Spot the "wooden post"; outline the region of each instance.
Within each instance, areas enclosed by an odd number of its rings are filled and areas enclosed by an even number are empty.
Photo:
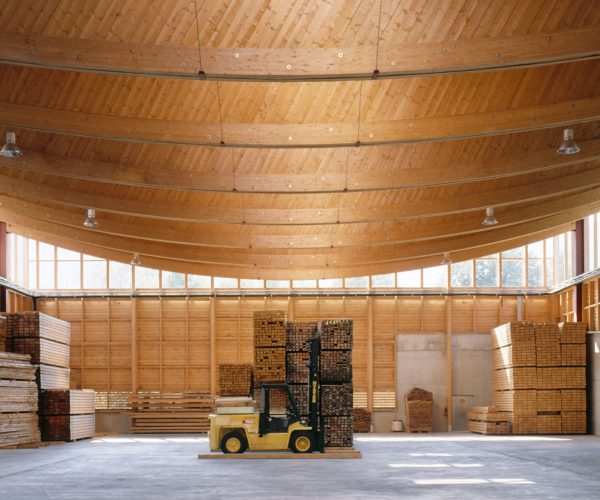
[[[0,277],[7,278],[7,228],[5,222],[0,222]],[[6,288],[0,285],[0,311],[7,312],[7,296],[8,292]]]
[[[575,224],[575,236],[574,240],[575,244],[574,252],[575,256],[575,275],[579,276],[584,273],[584,254],[585,250],[584,229],[584,220],[578,220]],[[583,283],[578,283],[575,287],[575,316],[574,321],[583,321]]]
[[[131,299],[131,338],[131,387],[132,397],[137,396],[138,386],[138,352],[137,329],[137,313],[138,299],[133,297]]]
[[[374,363],[373,340],[373,298],[368,296],[367,323],[367,409],[372,412],[373,410],[373,396],[374,386],[373,373]]]
[[[453,379],[452,375],[453,361],[452,336],[452,302],[450,296],[445,296],[446,308],[446,360],[447,382],[447,431],[451,433],[453,422],[453,408],[452,401],[453,385],[452,383]]]
[[[210,392],[212,396],[215,396],[217,391],[217,368],[216,345],[216,297],[210,297],[210,342],[209,346],[210,356]]]

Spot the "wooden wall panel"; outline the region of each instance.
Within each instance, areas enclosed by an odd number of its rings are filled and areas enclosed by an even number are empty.
[[[451,297],[452,319],[452,332],[457,333],[474,332],[474,297]]]

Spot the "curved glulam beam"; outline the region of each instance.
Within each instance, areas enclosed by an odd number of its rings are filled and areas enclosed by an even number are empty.
[[[442,255],[431,255],[415,259],[406,259],[391,263],[372,264],[367,266],[356,266],[345,268],[334,267],[298,269],[266,269],[255,267],[233,267],[229,265],[207,264],[142,255],[142,265],[147,267],[178,272],[204,275],[242,278],[279,279],[337,278],[394,272],[440,265]],[[45,232],[16,224],[8,223],[8,230],[21,235],[83,253],[129,264],[133,253],[93,245],[89,243],[70,239],[58,235],[52,230]],[[458,262],[503,251],[547,238],[573,229],[573,224],[569,223],[524,236],[467,250],[454,251],[452,255],[453,261]]]
[[[244,153],[234,162],[234,153],[215,147],[215,165],[202,165],[202,171],[174,169],[155,166],[151,163],[141,166],[119,163],[85,160],[30,151],[19,159],[0,158],[0,165],[40,174],[48,174],[67,178],[106,182],[111,184],[199,191],[231,192],[235,188],[236,192],[275,193],[324,193],[393,190],[409,187],[430,187],[494,179],[551,169],[600,159],[600,139],[578,142],[582,151],[576,155],[558,155],[555,148],[465,164],[439,164],[434,167],[395,169],[396,176],[391,177],[384,158],[379,176],[376,171],[361,175],[359,167],[361,158],[358,153],[365,149],[353,148],[349,151],[334,149],[330,160],[338,169],[334,172],[319,172],[321,164],[313,161],[314,172],[307,172],[305,168],[299,173],[257,175],[251,172],[251,164],[244,163]],[[345,174],[344,164],[347,158],[349,174]]]
[[[289,148],[314,147],[341,147],[357,145],[357,123],[283,124],[223,123],[222,132],[218,123],[190,122],[117,116],[70,111],[0,101],[0,124],[11,127],[81,136],[155,143],[206,146],[219,145],[222,136],[224,145],[235,147],[266,147]],[[464,115],[381,121],[372,121],[361,123],[358,139],[362,145],[393,144],[487,136],[527,130],[535,130],[591,121],[600,120],[600,96],[557,103]],[[335,129],[335,143],[328,139],[328,129]]]
[[[425,218],[417,221],[397,221],[385,223],[359,224],[353,227],[335,225],[332,231],[323,232],[322,226],[288,227],[260,226],[241,226],[210,224],[191,224],[171,221],[166,224],[138,217],[125,221],[108,213],[96,212],[101,224],[94,232],[166,243],[220,248],[226,251],[231,248],[249,248],[293,249],[341,247],[350,249],[436,239],[471,234],[488,230],[481,223],[483,212],[470,212],[458,215]],[[600,198],[600,187],[567,196],[554,197],[542,202],[511,205],[495,210],[504,227],[556,215],[562,212],[595,204]],[[49,206],[0,195],[0,206],[16,214],[75,228],[80,228],[85,214],[83,210],[67,210],[54,205]]]
[[[600,37],[600,29],[565,29],[558,32],[496,38],[462,39],[431,43],[396,44],[381,40],[378,55],[376,45],[359,45],[354,47],[289,49],[285,48],[248,48],[244,47],[222,48],[201,47],[203,74],[199,74],[200,67],[198,47],[149,44],[137,44],[99,40],[66,38],[30,33],[0,33],[0,63],[5,63],[59,69],[157,77],[222,80],[285,81],[305,81],[389,78],[508,69],[575,61],[600,57],[600,51],[597,41]]]
[[[83,208],[93,207],[101,211],[176,221],[242,224],[304,225],[349,223],[407,219],[477,210],[487,207],[532,201],[593,187],[600,184],[600,169],[591,161],[588,166],[580,166],[577,173],[561,175],[556,171],[550,176],[540,179],[538,173],[508,182],[490,181],[462,185],[460,189],[446,188],[420,188],[408,189],[382,201],[380,193],[374,193],[367,197],[362,193],[324,194],[307,196],[299,194],[259,195],[232,193],[222,193],[218,195],[199,194],[185,201],[180,199],[147,203],[148,199],[156,200],[162,194],[151,190],[138,191],[126,197],[119,193],[108,194],[102,184],[95,192],[85,191],[89,182],[83,180],[79,186],[52,186],[43,178],[28,174],[28,180],[16,176],[0,175],[0,192],[12,196],[35,199]]]

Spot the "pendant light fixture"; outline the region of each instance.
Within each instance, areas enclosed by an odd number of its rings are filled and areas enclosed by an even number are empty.
[[[133,256],[132,260],[130,261],[130,265],[134,266],[138,266],[141,265],[141,261],[138,253],[134,253]]]
[[[574,154],[579,153],[580,149],[574,139],[574,134],[573,129],[564,129],[563,136],[563,140],[557,152],[561,154]]]
[[[22,157],[23,153],[16,144],[16,134],[9,130],[6,134],[6,142],[0,150],[0,155],[4,157],[11,158],[15,158]]]
[[[87,211],[87,216],[83,223],[84,226],[88,228],[96,228],[99,226],[99,222],[96,220],[96,216],[95,209],[91,208],[90,207]]]
[[[490,207],[486,208],[486,215],[483,221],[482,222],[483,225],[490,226],[498,224],[498,222],[494,215],[494,211],[493,207]]]
[[[449,252],[444,252],[442,262],[441,260],[441,265],[449,265],[453,263]]]

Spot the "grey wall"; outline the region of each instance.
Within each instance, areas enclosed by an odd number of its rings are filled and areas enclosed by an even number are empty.
[[[407,392],[414,387],[420,387],[433,393],[433,432],[443,432],[447,430],[447,419],[444,413],[447,403],[446,350],[446,334],[397,334],[397,379],[398,417],[406,423],[406,413],[404,399]],[[492,367],[490,338],[488,333],[452,334],[453,362],[453,396],[465,396],[469,407],[490,405],[491,400]],[[389,431],[392,423],[378,416],[374,416],[375,431]],[[464,407],[465,412],[470,408]]]
[[[103,433],[101,432],[114,433],[127,434],[129,430],[130,418],[117,412],[96,412],[96,432]]]

